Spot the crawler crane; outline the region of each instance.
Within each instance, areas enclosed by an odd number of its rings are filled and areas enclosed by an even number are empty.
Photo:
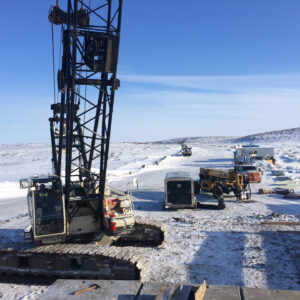
[[[25,232],[25,240],[28,244],[20,243],[15,248],[0,249],[0,271],[9,274],[27,274],[66,277],[116,279],[136,279],[140,277],[141,265],[130,251],[117,245],[159,245],[164,240],[164,229],[160,224],[149,221],[135,220],[132,205],[132,198],[130,192],[122,193],[106,186],[107,167],[115,93],[120,84],[116,76],[118,60],[122,11],[122,0],[64,0],[65,9],[60,8],[58,2],[50,9],[49,20],[52,24],[61,27],[63,52],[60,67],[57,76],[59,99],[50,106],[53,113],[50,119],[50,128],[52,151],[53,175],[43,176],[34,176],[20,181],[20,187],[28,189],[28,202],[31,225]]]

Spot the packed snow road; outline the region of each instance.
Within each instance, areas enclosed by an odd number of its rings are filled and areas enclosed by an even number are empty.
[[[262,225],[262,221],[299,221],[300,211],[300,200],[283,199],[281,195],[257,195],[258,187],[274,187],[279,184],[270,174],[271,169],[281,168],[292,180],[294,189],[299,189],[298,185],[300,172],[299,159],[299,143],[281,144],[277,142],[275,151],[277,160],[277,167],[266,163],[262,165],[265,171],[262,182],[251,186],[253,202],[245,203],[237,202],[233,196],[225,197],[226,207],[223,211],[205,209],[193,210],[163,211],[163,179],[167,171],[182,170],[191,172],[195,179],[199,176],[199,167],[224,168],[231,168],[234,144],[227,142],[199,143],[195,141],[190,145],[194,148],[192,157],[180,157],[180,144],[152,143],[124,143],[112,144],[109,161],[108,183],[119,189],[126,189],[128,183],[131,183],[136,214],[160,220],[168,227],[168,235],[164,244],[158,248],[144,248],[136,250],[145,256],[148,262],[148,272],[143,280],[149,281],[180,282],[178,281],[201,282],[204,278],[210,284],[300,290],[300,243],[299,226],[286,226]],[[51,173],[50,156],[50,147],[46,145],[32,145],[0,146],[0,206],[1,210],[0,227],[0,244],[7,246],[22,238],[22,230],[28,223],[26,196],[24,192],[19,190],[17,182],[19,178],[37,174]],[[35,299],[48,287],[44,286],[31,286],[3,283],[0,286],[0,295],[6,299]],[[200,194],[197,201],[204,202],[211,200],[210,195]],[[138,181],[138,190],[132,186],[133,180]],[[20,170],[20,175],[16,170]]]

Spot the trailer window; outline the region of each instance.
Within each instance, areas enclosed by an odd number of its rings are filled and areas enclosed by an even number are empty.
[[[256,171],[256,167],[254,166],[243,166],[242,169],[244,171]]]

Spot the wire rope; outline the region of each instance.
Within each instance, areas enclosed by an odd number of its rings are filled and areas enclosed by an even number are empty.
[[[55,59],[54,52],[55,54],[54,43],[54,36],[53,23],[51,23],[51,27],[52,43],[52,60],[53,76],[53,81],[54,97],[54,103],[56,103],[56,91],[55,74]]]

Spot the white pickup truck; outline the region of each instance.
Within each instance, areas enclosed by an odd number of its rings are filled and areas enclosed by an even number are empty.
[[[234,167],[237,172],[248,176],[250,184],[251,183],[260,183],[261,181],[261,176],[263,172],[254,165],[237,165]]]

